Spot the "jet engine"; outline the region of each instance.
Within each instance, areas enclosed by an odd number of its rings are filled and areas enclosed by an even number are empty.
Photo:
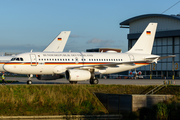
[[[66,70],[65,75],[66,79],[70,81],[82,81],[89,80],[91,77],[91,73],[89,71],[85,70],[73,69],[68,69],[70,70]]]
[[[57,74],[55,75],[36,75],[36,78],[39,80],[53,80],[60,79],[64,77],[64,75],[61,75]]]

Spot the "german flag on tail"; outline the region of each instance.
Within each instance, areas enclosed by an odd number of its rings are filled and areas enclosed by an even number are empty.
[[[146,31],[147,36],[148,35],[151,35],[151,31]]]
[[[63,40],[61,39],[63,38],[58,38],[59,41]]]

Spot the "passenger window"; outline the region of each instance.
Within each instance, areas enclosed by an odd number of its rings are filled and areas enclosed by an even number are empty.
[[[74,61],[74,59],[71,60]]]

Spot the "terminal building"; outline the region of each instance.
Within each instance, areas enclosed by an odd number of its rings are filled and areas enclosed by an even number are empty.
[[[144,14],[146,15],[141,15],[130,18],[120,23],[120,28],[124,28],[128,29],[129,27],[129,34],[127,35],[128,43],[128,49],[130,49],[135,43],[140,36],[141,34],[150,22],[157,22],[158,24],[156,33],[153,47],[152,54],[160,55],[161,56],[176,55],[176,57],[174,58],[163,59],[156,64],[157,63],[153,63],[150,65],[141,67],[136,69],[137,71],[141,71],[144,75],[148,75],[152,74],[154,78],[160,78],[164,77],[168,78],[172,78],[172,74],[173,76],[174,74],[175,78],[180,78],[180,15],[175,15],[155,14]]]

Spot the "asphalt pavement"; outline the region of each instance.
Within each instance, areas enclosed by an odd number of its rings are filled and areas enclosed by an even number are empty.
[[[112,84],[121,85],[159,85],[164,83],[165,80],[167,82],[165,83],[171,82],[171,84],[180,85],[180,80],[178,79],[173,80],[171,79],[99,79],[99,84],[112,85]],[[32,84],[71,84],[65,79],[49,80],[39,80],[35,78],[32,78]],[[18,82],[7,83],[6,85],[18,85],[27,84],[28,77],[6,77],[5,81],[6,80],[15,81],[20,81]],[[76,84],[90,84],[89,81],[81,81]]]

